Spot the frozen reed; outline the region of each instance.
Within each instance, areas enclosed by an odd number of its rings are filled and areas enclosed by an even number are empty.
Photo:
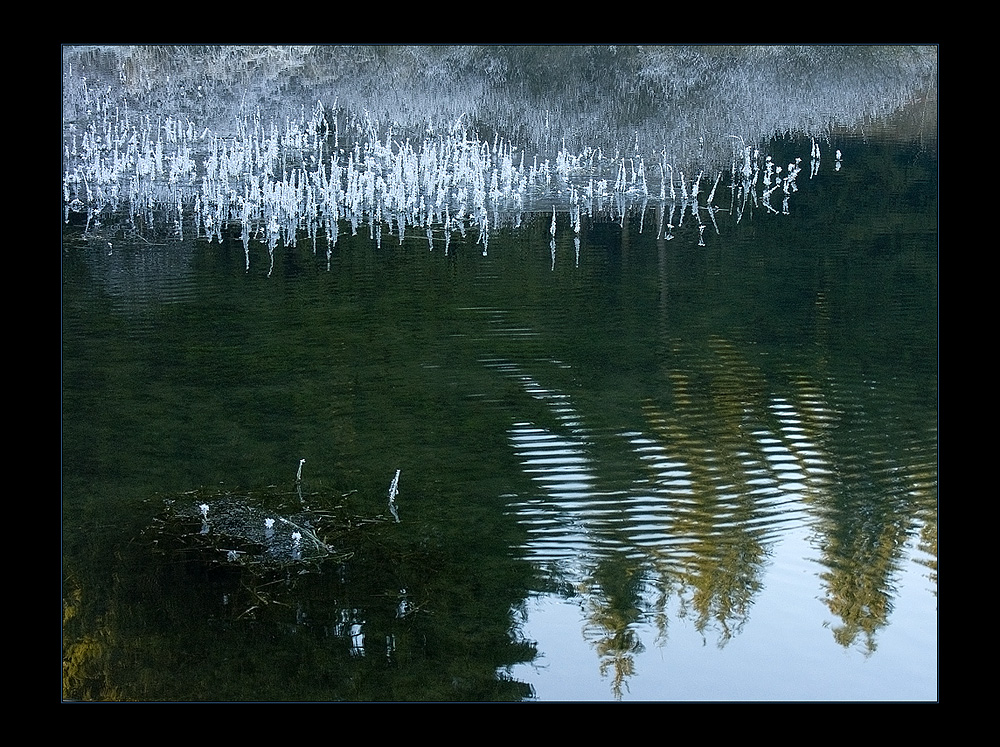
[[[354,236],[365,225],[378,247],[386,234],[402,242],[411,228],[425,235],[432,251],[439,236],[447,253],[451,234],[477,228],[485,256],[491,231],[521,224],[522,215],[551,205],[554,242],[557,212],[568,212],[575,236],[579,237],[583,218],[607,212],[624,221],[625,212],[657,203],[679,221],[668,225],[667,239],[689,213],[699,225],[699,241],[703,241],[702,212],[715,217],[723,171],[692,170],[690,179],[660,152],[649,170],[637,136],[629,154],[588,148],[572,153],[563,141],[552,159],[529,153],[499,135],[484,141],[460,118],[449,127],[416,136],[376,120],[368,111],[355,118],[319,102],[279,121],[265,121],[259,110],[245,114],[228,135],[214,132],[183,118],[155,119],[106,102],[87,126],[70,126],[66,136],[63,189],[66,212],[87,212],[89,217],[124,205],[160,205],[179,234],[186,220],[192,223],[196,237],[222,242],[224,230],[238,225],[249,269],[251,241],[264,243],[271,257],[278,246],[293,247],[304,237],[313,248],[325,241],[329,258],[345,222]],[[783,169],[735,134],[729,185],[732,202],[729,211],[740,221],[750,206],[761,205],[773,213],[772,195],[781,189],[784,213],[788,213],[788,198],[797,191],[801,157]],[[810,176],[818,174],[821,146],[813,139],[810,154]],[[706,197],[703,178],[713,185]]]

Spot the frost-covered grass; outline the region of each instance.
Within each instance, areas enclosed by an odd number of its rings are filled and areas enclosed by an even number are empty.
[[[170,118],[154,123],[150,117],[107,108],[105,117],[91,122],[82,132],[72,128],[65,147],[64,198],[68,210],[98,213],[133,205],[155,205],[177,212],[177,222],[189,213],[199,237],[221,240],[224,227],[241,225],[245,242],[257,238],[273,249],[277,244],[294,245],[302,234],[315,238],[320,231],[335,244],[339,221],[349,221],[353,232],[367,224],[379,241],[384,223],[402,240],[407,230],[419,228],[441,232],[480,230],[485,251],[489,229],[518,220],[520,214],[549,207],[589,212],[652,196],[642,157],[610,156],[594,149],[575,154],[561,147],[552,163],[496,136],[488,143],[467,129],[461,117],[447,130],[414,142],[387,128],[380,136],[378,125],[370,119],[347,128],[356,134],[341,143],[339,122],[332,125],[321,102],[309,112],[280,122],[264,122],[257,112],[240,123],[235,137],[222,137],[208,129]],[[671,197],[696,198],[699,177],[690,185],[670,169],[660,171],[669,175]],[[594,177],[613,170],[615,181]]]
[[[496,136],[492,142],[484,142],[464,128],[460,117],[449,130],[416,143],[396,138],[391,126],[382,137],[373,121],[355,129],[372,137],[355,137],[352,144],[339,147],[338,125],[332,125],[321,102],[310,113],[279,123],[264,123],[257,113],[240,124],[237,137],[225,138],[192,123],[169,119],[155,124],[145,115],[130,123],[121,111],[71,137],[67,144],[64,196],[68,210],[99,212],[127,205],[156,205],[175,211],[178,222],[189,212],[199,237],[221,241],[224,227],[242,225],[244,241],[262,240],[272,249],[279,243],[293,246],[302,234],[315,239],[320,232],[335,245],[340,221],[349,221],[355,234],[362,225],[371,226],[373,238],[381,242],[381,226],[387,224],[401,242],[407,230],[418,228],[446,233],[476,228],[483,234],[484,252],[489,229],[519,221],[521,214],[549,208],[572,212],[577,233],[580,214],[616,213],[620,218],[633,203],[657,201],[696,215],[715,204],[722,173],[686,175],[663,158],[648,172],[643,156],[609,155],[591,148],[576,154],[561,147],[553,163],[533,156]],[[759,156],[747,148],[729,172],[740,175],[744,194],[753,194],[759,177],[762,199],[771,193],[772,172],[760,171]],[[796,177],[787,171],[782,182],[787,197]]]
[[[725,98],[742,95],[748,103],[768,100],[764,87],[782,71],[808,69],[809,47],[783,57],[770,48],[730,49],[711,57],[677,47],[642,53],[601,51],[590,64],[593,90],[600,91],[631,76],[617,103],[634,114],[592,126],[594,142],[568,117],[568,97],[550,99],[552,78],[522,73],[519,86],[511,86],[513,62],[531,55],[502,48],[397,49],[372,54],[369,48],[287,49],[283,56],[243,47],[177,52],[131,50],[134,56],[153,55],[182,83],[156,76],[118,48],[107,54],[120,56],[120,85],[88,79],[81,63],[65,63],[64,200],[67,212],[86,214],[89,222],[115,215],[160,212],[179,235],[186,228],[208,241],[221,240],[225,228],[239,227],[249,259],[249,241],[291,246],[304,237],[333,247],[345,223],[354,234],[366,226],[375,242],[417,230],[446,247],[453,232],[477,232],[485,254],[491,229],[520,223],[525,213],[554,210],[571,213],[571,224],[578,234],[582,215],[622,218],[628,210],[656,203],[670,218],[658,230],[671,239],[687,213],[697,223],[700,242],[721,209],[740,219],[755,206],[774,213],[786,212],[804,162],[815,177],[820,161],[835,162],[820,153],[824,123],[818,123],[812,151],[791,164],[773,164],[759,147],[775,130],[827,110],[808,96],[786,92],[782,119],[763,120],[767,112],[734,111]],[[312,57],[374,55],[374,75],[382,75],[382,87],[356,79],[344,86],[352,105],[343,105],[339,94],[328,100],[295,101],[283,94],[281,108],[260,106],[260,82],[244,86],[238,105],[232,76],[242,60],[279,76],[283,70],[317,66],[311,74],[329,84],[335,68],[323,69]],[[649,110],[662,114],[669,96],[712,101],[721,108],[711,127],[699,121],[701,109],[693,108],[662,138],[649,125]],[[484,111],[460,93],[446,99],[441,90],[496,91],[502,79],[511,97],[506,108],[495,104],[491,122],[483,122]],[[560,62],[552,77],[579,86],[571,64],[585,59],[577,49],[554,58],[540,52],[542,63]],[[432,91],[418,103],[402,104],[408,83]],[[535,106],[519,123],[511,120],[511,101]],[[760,70],[756,76],[738,76],[739,62],[749,60]],[[580,101],[581,91],[573,88],[582,118],[601,106]],[[213,78],[191,76],[197,61],[212,70]],[[229,117],[220,116],[221,104],[204,98],[230,98]],[[465,71],[464,88],[447,79],[447,72]],[[394,87],[392,117],[387,114],[385,89]],[[728,78],[724,86],[713,85],[712,72]],[[485,63],[485,78],[467,72]],[[601,69],[621,57],[621,69]],[[623,123],[638,125],[621,138]],[[372,109],[357,103],[368,93]],[[719,55],[736,62],[720,67]],[[561,138],[553,120],[566,128]],[[839,91],[831,82],[822,91]]]

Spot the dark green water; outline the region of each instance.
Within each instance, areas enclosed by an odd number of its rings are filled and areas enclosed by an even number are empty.
[[[273,254],[252,241],[249,268],[237,230],[221,244],[188,239],[159,247],[123,235],[97,238],[71,222],[63,233],[63,415],[64,693],[68,698],[163,700],[935,699],[937,694],[937,155],[894,141],[844,140],[844,168],[801,180],[789,214],[722,215],[703,237],[691,220],[663,241],[655,207],[620,220],[584,218],[577,243],[567,214],[559,214],[553,251],[548,212],[492,233],[485,257],[477,232],[431,237],[411,229],[402,241],[385,226],[380,244],[343,222],[336,247],[306,240]],[[166,498],[194,490],[293,494],[295,471],[304,457],[302,490],[312,505],[351,514],[359,526],[336,540],[350,560],[329,562],[322,573],[282,575],[262,590],[237,571],[161,555],[147,530]],[[388,516],[386,494],[399,469],[398,524]],[[777,142],[771,152],[802,150],[802,142]]]

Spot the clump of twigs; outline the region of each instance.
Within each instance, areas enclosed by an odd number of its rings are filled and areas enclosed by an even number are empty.
[[[318,509],[307,507],[299,492],[287,495],[192,491],[179,497],[166,499],[163,511],[154,520],[150,530],[154,545],[159,551],[172,554],[182,559],[213,565],[238,566],[263,571],[292,569],[305,573],[329,560],[340,561],[348,559],[352,554],[341,542],[350,531],[380,520],[351,516],[345,501],[323,501],[334,504],[327,508]]]
[[[357,491],[340,494],[304,493],[302,482],[302,458],[291,490],[272,487],[254,492],[193,490],[163,499],[163,508],[144,533],[156,553],[163,555],[168,563],[178,563],[197,569],[216,569],[227,576],[236,575],[245,594],[224,594],[225,604],[233,610],[242,608],[236,597],[250,604],[238,617],[244,617],[273,604],[287,606],[288,591],[295,587],[295,579],[322,573],[328,568],[341,569],[353,557],[359,538],[349,536],[361,528],[400,520],[395,506],[400,470],[396,471],[390,490],[389,507],[392,517],[358,515],[351,507],[351,498]]]

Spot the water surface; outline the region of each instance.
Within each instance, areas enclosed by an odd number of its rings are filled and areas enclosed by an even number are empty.
[[[712,205],[651,197],[565,206],[554,193],[487,225],[473,212],[451,226],[351,215],[283,241],[231,224],[209,231],[190,210],[168,242],[140,217],[97,225],[87,211],[67,211],[63,251],[63,415],[64,695],[79,700],[935,700],[937,693],[937,161],[927,143],[891,130],[829,136],[816,173],[803,172],[785,204],[740,199],[739,180],[727,172]],[[344,516],[350,527],[330,539],[338,554],[317,572],[256,574],[165,547],[154,528],[166,502],[220,495],[248,502],[280,499]],[[781,164],[809,156],[814,137],[789,134],[761,144]],[[387,492],[398,469],[400,490],[390,513]]]

